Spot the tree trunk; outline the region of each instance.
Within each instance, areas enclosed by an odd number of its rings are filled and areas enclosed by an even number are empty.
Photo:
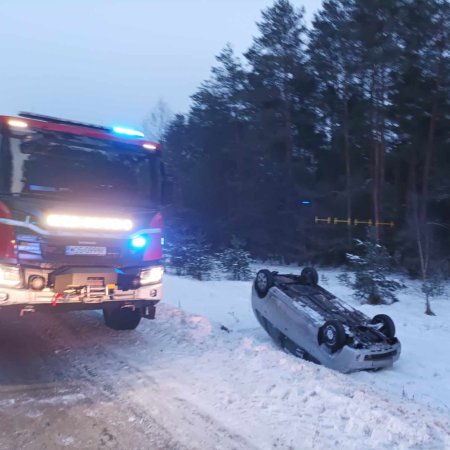
[[[371,126],[371,137],[372,159],[372,197],[373,219],[375,231],[375,238],[378,243],[380,237],[379,228],[377,224],[380,220],[380,184],[381,162],[380,154],[381,156],[378,132],[378,108],[377,103],[378,75],[375,68],[374,68],[371,75],[370,102],[371,106],[370,108],[371,120],[370,118]]]
[[[426,223],[427,217],[428,191],[429,191],[429,181],[432,165],[434,149],[434,138],[437,119],[438,113],[438,104],[436,95],[434,95],[431,113],[430,123],[429,127],[427,143],[425,151],[425,157],[423,174],[422,183],[422,192],[421,201],[420,216],[422,221]]]
[[[383,217],[383,209],[385,174],[386,137],[385,111],[386,99],[386,77],[385,68],[382,66],[381,73],[381,85],[377,104],[378,110],[378,123],[379,145],[379,160],[380,164],[379,169],[379,217],[379,223]],[[376,226],[379,231],[381,227]]]
[[[374,138],[372,143],[373,153],[373,182],[372,191],[373,213],[373,217],[375,232],[375,238],[378,243],[380,238],[379,227],[377,224],[380,220],[380,211],[379,176],[380,162],[380,158],[379,145]]]
[[[344,137],[344,154],[345,160],[346,182],[346,204],[347,220],[350,222],[352,218],[352,203],[351,180],[351,171],[350,148],[349,130],[348,121],[348,104],[347,95],[345,95],[344,100],[344,119],[343,123]],[[349,245],[351,244],[352,240],[352,227],[349,225],[347,225],[347,237]]]
[[[422,222],[419,209],[417,197],[413,198],[413,214],[415,222],[416,239],[422,280],[423,286],[427,283],[429,275],[429,271],[430,251],[428,234],[427,223]],[[428,292],[425,292],[425,299],[426,305],[425,314],[430,315],[435,315],[431,309],[430,301]]]
[[[431,310],[431,308],[430,302],[429,295],[426,295],[426,307],[425,314],[432,316],[433,316],[437,315]]]
[[[286,155],[285,155],[288,172],[288,179],[291,185],[291,187],[294,182],[293,175],[293,152],[294,142],[292,134],[292,122],[290,108],[290,103],[287,99],[284,101],[285,109],[285,135]]]

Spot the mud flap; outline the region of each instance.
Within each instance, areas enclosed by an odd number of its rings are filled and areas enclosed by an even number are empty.
[[[156,309],[156,307],[152,305],[147,305],[149,306],[143,306],[141,310],[142,317],[146,319],[152,320],[155,319]]]

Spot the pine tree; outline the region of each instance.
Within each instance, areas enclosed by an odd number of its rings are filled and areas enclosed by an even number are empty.
[[[276,0],[273,6],[262,12],[262,20],[257,24],[261,35],[254,39],[253,45],[245,55],[252,69],[249,75],[250,94],[249,99],[258,120],[257,125],[259,130],[266,139],[266,147],[269,151],[272,145],[277,158],[284,163],[285,177],[292,181],[293,175],[293,160],[295,152],[295,127],[293,120],[296,104],[301,100],[295,88],[295,79],[304,68],[305,57],[304,52],[304,35],[306,31],[303,20],[303,11],[296,11],[288,0]]]
[[[443,231],[450,218],[450,168],[448,132],[450,125],[450,5],[448,0],[326,0],[313,21],[308,39],[302,10],[297,10],[289,0],[277,0],[262,13],[256,36],[242,64],[229,45],[220,54],[208,80],[203,83],[194,95],[190,113],[174,117],[165,136],[163,154],[175,183],[173,209],[166,214],[177,223],[204,231],[214,251],[227,245],[233,235],[240,236],[253,256],[261,258],[273,257],[293,261],[310,260],[341,263],[353,237],[364,239],[364,227],[314,225],[314,216],[396,222],[394,228],[374,228],[385,231],[376,237],[391,251],[397,250],[402,262],[419,271],[410,271],[425,280],[434,275],[427,261],[440,260],[450,249],[450,234]],[[443,252],[430,253],[432,239]],[[302,199],[313,200],[308,207],[300,205]]]
[[[166,259],[166,264],[172,269],[174,269],[177,275],[187,275],[199,280],[204,280],[209,278],[214,267],[213,253],[211,247],[203,233],[197,231],[193,231],[186,227],[180,226],[175,233],[169,231],[169,236],[167,236],[165,249]]]
[[[395,83],[392,98],[391,117],[395,126],[394,130],[397,135],[395,161],[398,172],[402,171],[405,175],[397,185],[399,201],[407,205],[404,220],[403,240],[400,244],[400,248],[405,258],[409,249],[415,246],[415,256],[425,296],[425,314],[433,315],[429,299],[437,292],[436,271],[447,254],[435,241],[438,236],[443,244],[449,232],[442,232],[449,217],[445,210],[450,205],[448,193],[448,171],[450,167],[448,157],[448,131],[450,124],[450,5],[447,1],[435,0],[418,0],[412,3],[405,3],[401,12],[399,37],[403,51],[401,56],[399,69],[394,78]]]
[[[258,24],[259,33],[245,56],[250,66],[248,77],[248,91],[247,95],[250,126],[250,148],[256,160],[253,169],[254,175],[253,214],[250,218],[252,233],[247,240],[261,258],[286,252],[292,259],[299,256],[297,244],[308,238],[304,225],[307,220],[299,211],[300,198],[311,195],[314,166],[311,149],[320,147],[320,137],[316,133],[315,119],[316,115],[312,100],[314,82],[306,64],[305,44],[306,32],[303,17],[303,10],[297,10],[289,0],[278,0],[263,12],[261,20]],[[281,250],[279,236],[290,243]],[[266,249],[265,255],[261,250]]]
[[[346,274],[341,277],[341,281],[345,284],[349,285],[354,291],[354,296],[361,301],[371,304],[377,304],[384,303],[389,304],[398,301],[396,294],[403,286],[401,283],[387,276],[392,270],[392,260],[385,247],[379,244],[373,235],[368,239],[363,241],[357,240],[356,242],[359,253],[348,253],[347,258],[350,270],[353,274],[353,279]]]
[[[244,241],[233,235],[231,242],[231,247],[223,251],[219,255],[219,257],[223,270],[230,275],[230,279],[238,281],[249,280],[252,278],[252,273],[250,268],[251,258],[250,254],[244,249]]]
[[[192,132],[192,142],[199,157],[196,162],[194,174],[198,190],[196,204],[191,206],[199,215],[199,219],[204,225],[204,230],[212,239],[216,246],[223,245],[229,241],[237,218],[245,208],[245,196],[243,192],[243,156],[245,149],[242,131],[245,120],[244,107],[240,96],[244,81],[243,70],[239,61],[234,55],[232,48],[228,44],[217,58],[218,64],[212,69],[211,78],[203,84],[193,97],[193,104],[189,120],[189,125]],[[224,223],[223,217],[227,217],[227,223]]]
[[[308,48],[309,62],[317,84],[317,100],[316,105],[321,111],[319,125],[327,141],[321,151],[316,153],[318,177],[327,181],[323,187],[324,191],[330,190],[342,192],[339,198],[334,198],[327,207],[337,215],[349,218],[354,216],[354,202],[356,202],[356,186],[360,186],[361,170],[367,157],[365,138],[366,131],[364,123],[364,117],[361,113],[364,107],[363,93],[360,85],[356,82],[358,71],[358,44],[354,37],[355,27],[353,19],[354,0],[330,0],[324,2],[321,11],[314,17]],[[352,235],[352,228],[347,226],[347,243],[351,243]],[[359,197],[365,193],[359,191]]]

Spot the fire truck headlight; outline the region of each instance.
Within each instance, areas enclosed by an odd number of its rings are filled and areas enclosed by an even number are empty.
[[[161,282],[163,276],[164,270],[165,269],[161,266],[157,266],[142,270],[140,276],[140,281],[141,285],[145,285],[154,284]]]
[[[130,231],[133,227],[133,222],[128,219],[105,217],[77,216],[71,215],[49,214],[46,219],[46,222],[48,226],[56,228],[77,229],[103,230],[108,231]]]
[[[144,248],[147,244],[147,239],[143,236],[136,236],[132,238],[131,242],[131,246],[136,249],[140,249]]]
[[[18,268],[14,266],[0,265],[0,286],[9,287],[19,287],[21,284],[21,279],[20,272]]]

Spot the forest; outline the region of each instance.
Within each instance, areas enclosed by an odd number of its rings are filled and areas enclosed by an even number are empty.
[[[175,115],[167,126],[162,140],[167,172],[172,184],[172,202],[166,214],[168,247],[185,248],[190,245],[190,258],[232,247],[240,248],[255,258],[290,263],[339,265],[345,263],[348,252],[358,252],[357,243],[368,242],[388,256],[389,264],[425,281],[435,276],[447,277],[450,245],[450,62],[450,3],[445,0],[326,0],[309,25],[304,20],[304,11],[289,0],[276,0],[271,7],[263,11],[251,47],[242,55],[236,55],[230,43],[224,46],[210,75],[193,94],[189,113]]]

